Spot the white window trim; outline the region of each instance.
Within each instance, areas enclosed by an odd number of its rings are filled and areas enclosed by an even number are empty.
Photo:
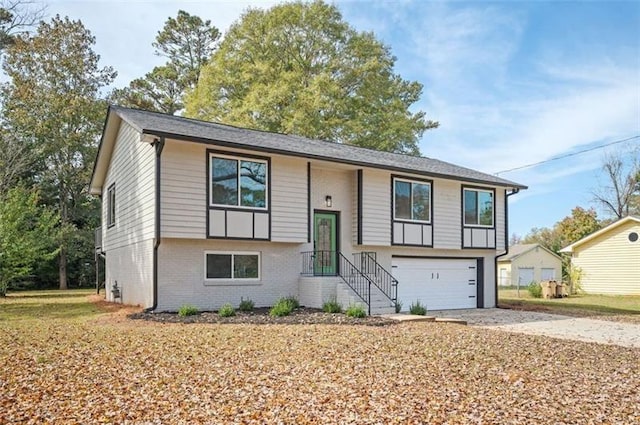
[[[208,177],[209,191],[209,206],[214,207],[239,209],[252,210],[258,210],[267,211],[269,204],[269,164],[267,160],[250,157],[227,155],[210,152],[209,155],[209,173]],[[238,186],[237,205],[217,204],[213,202],[213,189],[212,174],[213,170],[212,163],[212,158],[217,158],[233,160],[239,161],[247,161],[265,164],[265,207],[258,207],[244,206],[240,205],[241,190],[240,185],[240,177],[241,169],[238,163],[238,177],[237,175]]]
[[[412,223],[431,224],[432,219],[431,215],[432,215],[433,190],[432,183],[427,181],[413,180],[404,178],[394,177],[392,186],[393,206],[392,210],[393,212],[393,221],[398,221]],[[395,182],[398,181],[406,182],[411,184],[415,183],[429,186],[429,220],[421,220],[402,218],[397,218],[395,214],[396,214],[396,209]],[[412,193],[413,195],[413,189],[411,186],[410,201],[411,203],[413,200]],[[413,212],[412,205],[409,206]]]
[[[115,227],[115,222],[116,204],[115,206],[116,199],[115,194],[116,196],[116,188],[115,183],[109,186],[107,193],[107,228]]]
[[[261,263],[261,253],[252,251],[204,251],[204,281],[207,283],[234,282],[259,282],[262,276]],[[207,278],[207,254],[226,255],[231,255],[231,266],[232,278]],[[258,257],[258,278],[237,278],[233,277],[235,255],[254,255]]]
[[[462,201],[463,205],[462,212],[463,225],[467,228],[477,228],[494,229],[496,219],[495,215],[496,211],[495,209],[496,203],[496,196],[494,191],[486,189],[473,188],[467,187],[463,187],[463,192]],[[488,193],[492,195],[492,225],[474,224],[467,224],[465,215],[466,207],[466,196],[464,196],[464,191],[468,191],[483,192]],[[479,218],[480,211],[478,206],[477,210],[478,214],[478,221],[480,221]]]

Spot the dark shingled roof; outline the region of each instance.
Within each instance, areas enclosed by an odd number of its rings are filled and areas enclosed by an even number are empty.
[[[115,113],[143,134],[147,134],[172,138],[215,143],[242,148],[324,160],[426,175],[436,177],[453,178],[470,182],[482,183],[512,188],[527,189],[524,185],[474,170],[434,159],[379,151],[338,143],[311,139],[296,136],[242,128],[159,113],[115,106],[111,106],[110,111]]]

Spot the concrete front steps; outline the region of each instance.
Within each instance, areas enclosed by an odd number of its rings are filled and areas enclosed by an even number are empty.
[[[372,285],[371,288],[371,315],[378,315],[391,314],[395,313],[395,307],[393,304],[376,286]],[[342,281],[337,283],[336,291],[337,295],[336,300],[346,309],[349,305],[360,304],[366,309],[366,303],[363,302],[347,284]]]

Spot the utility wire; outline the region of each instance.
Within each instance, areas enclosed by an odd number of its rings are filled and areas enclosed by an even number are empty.
[[[494,173],[496,175],[513,171],[519,170],[536,166],[550,162],[569,157],[604,148],[613,145],[618,144],[632,140],[640,138],[640,135],[636,135],[625,139],[615,141],[602,145],[563,155],[545,160],[501,171]]]

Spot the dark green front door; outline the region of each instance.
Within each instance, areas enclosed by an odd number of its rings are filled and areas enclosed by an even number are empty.
[[[319,212],[314,213],[314,252],[315,250],[314,271],[314,275],[335,275],[337,271],[337,217],[336,213]]]

